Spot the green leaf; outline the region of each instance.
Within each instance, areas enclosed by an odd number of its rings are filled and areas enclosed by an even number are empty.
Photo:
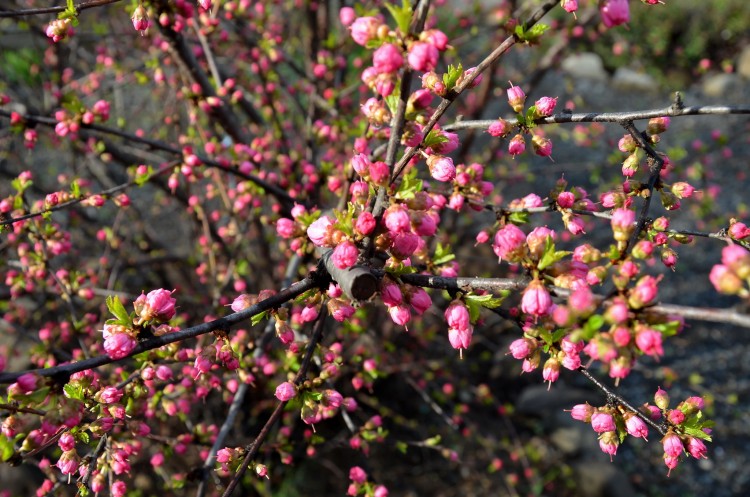
[[[525,212],[513,212],[508,216],[508,220],[512,223],[517,225],[521,225],[525,224],[529,222],[529,213]]]
[[[457,66],[449,65],[447,73],[443,74],[443,82],[445,85],[447,90],[451,90],[455,87],[458,80],[464,73],[462,65],[460,62]]]
[[[263,320],[268,317],[270,311],[268,310],[267,310],[253,316],[251,319],[251,325],[254,326],[261,322]]]
[[[423,185],[422,180],[417,178],[417,170],[413,168],[411,171],[404,176],[395,195],[396,198],[406,200],[413,198],[417,192],[422,191]]]
[[[470,294],[464,297],[466,301],[476,302],[479,306],[487,308],[495,308],[500,306],[504,300],[510,293],[507,289],[501,292],[501,296],[497,297],[491,294],[480,295],[476,295]]]
[[[129,315],[119,298],[113,295],[111,295],[106,298],[106,303],[107,307],[111,314],[113,314],[121,324],[126,324],[132,321],[131,320]]]
[[[424,139],[423,142],[425,148],[433,147],[433,146],[448,142],[448,138],[443,135],[440,131],[433,129],[428,134]]]
[[[391,15],[394,19],[401,33],[408,34],[412,16],[412,10],[410,2],[407,0],[403,0],[401,8],[387,3],[384,5],[389,11]]]
[[[584,329],[588,332],[593,333],[597,331],[605,324],[605,320],[603,316],[599,315],[593,315],[588,319],[584,325]]]
[[[73,198],[79,198],[81,193],[80,191],[80,187],[77,179],[72,181],[71,186],[71,194]]]
[[[455,254],[452,253],[450,245],[444,245],[438,242],[433,259],[433,263],[436,265],[440,265],[445,264],[455,259]]]
[[[554,243],[551,236],[548,236],[545,243],[545,249],[544,253],[537,266],[539,270],[543,270],[548,267],[572,253],[568,251],[556,251]]]
[[[12,440],[1,434],[0,435],[0,459],[3,463],[7,461],[14,455],[15,451],[14,444]]]
[[[397,443],[396,441],[396,446],[397,450],[404,454],[406,454],[408,449],[408,444],[402,441],[398,441]]]
[[[387,273],[395,278],[397,278],[405,274],[411,274],[417,272],[417,268],[413,266],[406,266],[402,262],[397,265],[385,268],[385,270]]]
[[[64,385],[63,389],[66,397],[82,401],[84,400],[84,396],[83,387],[79,384],[73,384],[69,383]]]
[[[669,322],[652,325],[652,329],[653,328],[661,333],[664,337],[668,337],[676,335],[679,329],[680,325],[680,321],[671,321]]]

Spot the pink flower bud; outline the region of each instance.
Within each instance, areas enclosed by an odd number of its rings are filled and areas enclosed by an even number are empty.
[[[532,138],[532,144],[535,154],[541,157],[547,157],[551,155],[552,148],[552,144],[551,140],[539,135],[534,135]]]
[[[286,218],[280,218],[276,224],[276,230],[278,235],[283,238],[288,239],[293,237],[295,229],[295,224],[293,220]]]
[[[671,119],[666,116],[662,117],[658,117],[652,118],[648,122],[646,130],[648,134],[653,135],[660,134],[666,131],[669,127]]]
[[[638,146],[635,140],[631,134],[625,134],[618,142],[618,148],[621,152],[631,154],[638,148]]]
[[[508,102],[511,107],[514,111],[518,113],[522,112],[525,104],[526,96],[522,89],[520,87],[514,86],[511,83],[511,87],[507,91]]]
[[[520,154],[524,152],[526,147],[525,142],[523,135],[519,133],[513,137],[509,143],[508,149],[509,153],[514,156]]]
[[[615,431],[616,427],[614,420],[611,414],[606,413],[602,412],[595,412],[591,417],[591,424],[593,429],[598,433],[602,433],[606,432]]]
[[[491,124],[488,128],[488,132],[491,136],[496,137],[502,137],[506,135],[510,132],[510,127],[507,122],[503,118],[499,118]]]
[[[115,387],[110,386],[103,389],[100,394],[100,398],[101,402],[106,403],[114,403],[119,402],[123,395],[123,392]]]
[[[495,234],[493,246],[493,250],[499,259],[504,259],[510,262],[516,262],[520,261],[524,253],[526,240],[526,236],[520,228],[513,224],[507,224]]]
[[[670,409],[667,415],[669,422],[675,425],[679,425],[683,423],[686,417],[684,413],[678,409]]]
[[[426,310],[430,308],[432,304],[432,301],[429,295],[421,288],[416,288],[409,297],[409,303],[417,314],[419,315],[423,314]]]
[[[400,50],[393,44],[386,43],[373,52],[373,66],[378,73],[396,73],[402,66],[404,61]]]
[[[381,288],[381,298],[384,304],[388,306],[395,306],[400,305],[403,301],[403,296],[399,285],[392,281],[384,278]]]
[[[693,437],[689,437],[688,440],[687,450],[691,456],[697,459],[706,458],[707,448],[701,439]]]
[[[684,447],[682,442],[676,434],[670,432],[661,440],[663,447],[664,451],[667,456],[677,458],[683,453]]]
[[[377,35],[377,30],[382,24],[380,20],[374,17],[360,17],[353,21],[349,27],[353,40],[358,44],[364,46],[372,39],[374,39]]]
[[[150,25],[150,23],[146,9],[144,8],[142,4],[139,4],[134,11],[131,19],[134,29],[139,32],[143,35]]]
[[[284,382],[277,386],[274,394],[277,399],[283,402],[289,401],[291,399],[295,397],[297,392],[296,387],[293,383],[289,382]]]
[[[343,25],[348,27],[353,23],[356,18],[356,14],[355,10],[351,7],[342,7],[339,12],[339,19],[342,24]]]
[[[656,357],[663,355],[662,340],[662,335],[658,331],[648,328],[643,328],[637,332],[635,342],[638,347],[644,354]]]
[[[560,363],[557,359],[550,357],[545,363],[543,369],[542,374],[544,381],[548,381],[550,384],[558,380],[560,373]]]
[[[648,428],[645,422],[635,414],[633,414],[625,418],[625,424],[627,432],[632,436],[644,438],[644,441],[648,435]]]
[[[319,219],[310,224],[307,230],[308,238],[317,246],[328,246],[330,243],[330,236],[334,222],[327,216],[321,216]]]
[[[472,329],[465,330],[461,330],[453,328],[449,328],[448,332],[449,342],[453,348],[458,350],[467,349],[471,343],[472,333]]]
[[[588,404],[578,404],[571,409],[571,415],[574,419],[588,423],[591,422],[591,418],[595,411],[594,407]]]
[[[471,326],[469,313],[467,308],[464,303],[458,300],[454,300],[448,307],[445,312],[444,315],[449,328],[465,331],[469,330]]]
[[[364,211],[358,217],[355,223],[355,228],[360,234],[365,235],[369,235],[373,231],[376,226],[376,221],[374,217],[370,212]]]
[[[104,348],[106,353],[113,359],[121,359],[129,355],[136,346],[137,344],[136,340],[129,335],[124,333],[118,333],[111,336],[104,341]]]
[[[349,479],[355,483],[362,484],[366,482],[367,476],[366,472],[360,467],[356,466],[350,469],[349,474]]]
[[[536,342],[528,338],[521,338],[516,340],[511,343],[509,349],[511,354],[514,358],[519,360],[528,358],[536,349]]]
[[[389,315],[395,324],[402,326],[404,326],[409,322],[411,317],[411,313],[409,309],[406,305],[395,305],[397,306],[388,307],[388,311]]]
[[[383,185],[387,182],[389,178],[390,172],[389,168],[387,164],[381,161],[378,161],[371,164],[370,169],[370,178],[372,182],[379,185]]]
[[[540,117],[544,117],[552,115],[556,106],[557,98],[553,98],[545,96],[536,101],[535,105],[536,109],[536,114]]]
[[[411,223],[407,210],[399,203],[388,208],[384,214],[383,218],[386,228],[390,231],[396,233],[409,231]]]
[[[609,28],[629,22],[630,18],[629,5],[628,0],[605,0],[600,6],[600,12],[605,26]]]
[[[359,253],[356,245],[352,242],[347,240],[340,243],[336,246],[331,257],[334,264],[338,269],[346,269],[356,264]]]
[[[452,181],[456,176],[456,169],[451,158],[437,155],[432,155],[427,160],[427,164],[431,175],[436,181],[445,182]]]
[[[666,409],[668,407],[670,400],[668,393],[659,387],[656,392],[654,396],[654,400],[657,407],[662,410]]]
[[[429,43],[421,42],[416,42],[410,47],[407,59],[410,66],[413,70],[423,72],[432,71],[436,66],[439,56],[439,51],[435,46]]]
[[[175,304],[177,300],[171,297],[173,291],[169,291],[164,289],[157,289],[149,292],[145,297],[145,303],[142,309],[138,313],[141,318],[146,321],[154,320],[164,322],[171,320],[174,316],[176,312]]]
[[[350,318],[354,314],[355,310],[352,306],[347,304],[341,300],[336,298],[332,298],[332,299],[328,301],[327,306],[329,312],[332,317],[338,322],[342,322]]]
[[[573,13],[577,11],[578,7],[578,3],[577,0],[562,0],[562,6],[565,11],[569,13]]]
[[[521,304],[521,308],[524,313],[533,315],[534,316],[542,316],[547,314],[552,304],[552,300],[548,291],[542,282],[535,278],[527,287],[523,294]]]
[[[611,459],[616,454],[619,443],[619,440],[615,431],[607,431],[609,432],[602,433],[599,438],[599,444],[600,448],[605,454],[609,454]]]
[[[750,236],[750,229],[744,223],[740,222],[736,222],[730,225],[728,232],[730,237],[736,240],[741,240],[749,236]]]

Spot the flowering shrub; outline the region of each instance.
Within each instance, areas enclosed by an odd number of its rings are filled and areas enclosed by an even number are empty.
[[[567,376],[589,380],[600,393],[600,403],[571,405],[571,417],[590,425],[610,460],[629,437],[660,440],[666,473],[674,476],[681,461],[709,457],[712,427],[705,400],[694,395],[674,403],[660,387],[651,403],[623,396],[619,388],[636,367],[651,368],[664,354],[669,338],[682,332],[687,319],[728,321],[750,328],[747,317],[722,309],[700,309],[663,304],[660,294],[678,263],[678,248],[702,237],[725,244],[708,280],[719,293],[750,298],[750,229],[735,217],[724,217],[715,232],[672,229],[673,215],[709,199],[668,144],[672,121],[707,114],[749,114],[748,107],[686,107],[678,95],[668,108],[620,113],[574,113],[574,103],[558,95],[543,95],[523,71],[505,84],[505,54],[527,46],[539,51],[579,30],[603,31],[630,23],[632,10],[674,8],[652,0],[543,1],[511,13],[509,1],[492,8],[487,19],[435,2],[365,3],[333,12],[329,3],[146,0],[107,9],[121,14],[90,21],[128,46],[86,43],[86,11],[107,3],[67,4],[45,26],[44,79],[38,100],[10,78],[0,83],[0,115],[15,135],[2,141],[14,163],[11,180],[0,188],[4,333],[20,343],[0,342],[0,458],[8,463],[30,462],[45,476],[36,494],[168,494],[229,495],[269,486],[276,491],[293,464],[325,457],[326,450],[346,444],[350,464],[340,471],[339,494],[385,497],[391,490],[365,461],[379,447],[434,450],[455,465],[462,455],[437,434],[416,442],[397,434],[410,424],[388,404],[399,395],[383,390],[386,378],[403,375],[427,406],[461,438],[480,440],[469,406],[489,406],[504,420],[508,410],[488,387],[454,380],[445,364],[475,365],[507,359],[549,387]],[[567,124],[607,122],[625,132],[611,147],[613,167],[600,173],[609,179],[584,188],[564,174],[545,187],[511,182],[537,156],[551,165]],[[555,493],[558,481],[540,479],[527,464],[528,487]],[[584,153],[597,134],[579,126],[571,139]],[[494,33],[481,43],[466,39],[468,30],[483,27]],[[3,17],[43,15],[30,5]],[[488,337],[502,327],[510,338],[501,346]],[[488,467],[501,471],[504,458],[493,454]],[[148,96],[125,90],[130,84],[146,85]],[[524,450],[509,450],[508,462],[517,462]],[[147,112],[136,108],[139,98],[151,104]],[[514,472],[506,484],[522,487]],[[440,395],[425,392],[439,383]]]

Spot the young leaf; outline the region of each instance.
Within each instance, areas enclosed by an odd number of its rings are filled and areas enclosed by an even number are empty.
[[[106,298],[106,304],[108,309],[112,315],[114,315],[121,324],[126,324],[130,322],[130,317],[122,303],[119,298],[113,295],[111,295]]]
[[[433,259],[433,264],[438,265],[445,264],[455,259],[455,255],[452,253],[450,245],[445,245],[445,246],[438,242]]]

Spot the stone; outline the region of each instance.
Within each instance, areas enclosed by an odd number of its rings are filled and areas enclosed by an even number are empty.
[[[612,79],[612,86],[619,90],[645,92],[652,92],[658,89],[658,85],[655,79],[646,73],[642,73],[626,67],[619,67],[616,71]]]
[[[635,490],[625,474],[613,464],[609,462],[589,461],[584,461],[573,466],[578,482],[577,488],[581,497],[629,497],[637,494]]]
[[[739,77],[735,74],[718,73],[706,76],[703,80],[701,86],[705,95],[711,97],[725,97],[739,81]]]
[[[600,56],[594,53],[585,52],[585,53],[576,54],[569,56],[562,61],[561,68],[570,75],[576,78],[585,78],[597,80],[606,80],[608,76]]]
[[[747,79],[750,79],[750,46],[746,46],[742,51],[738,59],[737,66],[737,73],[741,76]]]

